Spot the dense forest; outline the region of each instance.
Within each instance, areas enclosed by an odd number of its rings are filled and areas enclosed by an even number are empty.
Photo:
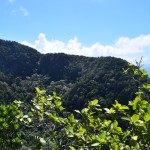
[[[129,100],[133,99],[135,95],[134,94],[137,89],[137,83],[130,77],[123,74],[123,68],[128,68],[128,62],[119,58],[109,57],[102,57],[96,58],[80,56],[68,55],[62,53],[56,54],[41,54],[34,49],[20,44],[16,42],[0,40],[0,99],[1,103],[5,103],[18,99],[23,101],[28,102],[33,98],[35,91],[35,87],[38,87],[42,89],[46,89],[49,94],[55,91],[59,95],[62,97],[64,105],[66,106],[68,110],[77,109],[82,109],[88,100],[91,100],[96,98],[100,100],[100,104],[104,107],[111,106],[115,99],[124,104],[127,104]]]
[[[136,66],[131,65],[126,61],[122,59],[113,57],[99,57],[99,58],[69,55],[61,53],[55,54],[41,54],[38,51],[27,46],[22,45],[16,42],[0,40],[0,114],[0,144],[6,149],[19,148],[21,143],[23,143],[22,149],[67,149],[74,150],[78,149],[82,150],[95,149],[114,149],[119,150],[120,146],[129,150],[130,137],[132,142],[131,147],[136,147],[136,149],[143,147],[142,143],[149,141],[146,132],[149,133],[149,124],[136,124],[140,117],[143,118],[146,123],[150,121],[150,110],[149,103],[150,99],[148,90],[150,81],[148,75],[144,71],[140,71],[140,64]],[[145,139],[136,145],[139,134]],[[121,121],[121,115],[124,115],[129,122]],[[129,136],[132,129],[136,130],[132,132],[133,136]],[[128,130],[129,123],[132,124],[131,129]],[[128,102],[134,109],[129,109]],[[143,99],[147,99],[143,103],[139,102]],[[147,150],[149,145],[145,145]],[[106,134],[108,132],[107,139],[106,141]],[[142,83],[146,83],[143,87]],[[112,140],[116,138],[116,142]],[[122,132],[123,129],[127,132]],[[139,130],[143,131],[141,134]],[[133,103],[130,102],[134,99]]]

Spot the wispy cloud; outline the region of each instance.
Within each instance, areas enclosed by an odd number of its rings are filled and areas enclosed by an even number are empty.
[[[28,10],[21,6],[20,5],[19,9],[23,14],[24,16],[28,16],[29,14]]]
[[[10,4],[11,3],[15,2],[15,0],[9,0]]]
[[[40,33],[38,39],[39,40],[36,40],[34,44],[32,44],[26,41],[23,41],[22,44],[27,45],[36,49],[40,52],[43,53],[59,53],[61,52],[69,54],[80,55],[96,57],[105,56],[113,56],[123,58],[131,62],[133,62],[138,59],[142,56],[144,56],[144,63],[150,63],[148,60],[150,59],[150,55],[149,51],[150,47],[150,34],[148,35],[142,35],[131,39],[127,37],[121,37],[112,45],[103,45],[98,42],[97,42],[92,45],[88,47],[81,44],[76,37],[75,37],[71,39],[66,43],[63,42],[58,40],[47,40],[47,39],[45,35],[46,34]]]

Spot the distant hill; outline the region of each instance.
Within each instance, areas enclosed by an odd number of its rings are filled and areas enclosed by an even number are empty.
[[[61,53],[57,54],[41,54],[36,50],[27,46],[22,45],[16,42],[0,40],[0,102],[5,103],[17,99],[27,102],[34,96],[34,88],[38,86],[47,90],[50,94],[55,90],[63,99],[64,104],[68,110],[76,109],[80,109],[90,100],[97,98],[100,100],[100,104],[104,107],[111,105],[116,98],[121,102],[126,104],[130,100],[135,97],[134,93],[137,89],[136,83],[130,78],[123,73],[123,68],[128,68],[128,62],[119,58],[109,57],[101,57],[97,58],[80,56],[70,55],[65,54]]]

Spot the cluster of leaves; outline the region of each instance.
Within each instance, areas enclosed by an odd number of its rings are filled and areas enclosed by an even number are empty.
[[[4,150],[7,149],[14,149],[20,147],[22,143],[19,131],[19,122],[17,118],[16,117],[20,112],[20,111],[16,105],[15,104],[3,105],[1,103],[0,108],[0,147],[4,149]]]

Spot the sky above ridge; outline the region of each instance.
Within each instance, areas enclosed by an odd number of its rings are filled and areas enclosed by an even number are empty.
[[[16,41],[35,48],[42,53],[54,53],[63,52],[69,54],[81,55],[98,57],[103,56],[113,56],[123,58],[129,61],[133,62],[143,56],[143,64],[150,66],[150,0],[0,0],[0,16],[1,20],[0,31],[0,38],[6,40]]]

